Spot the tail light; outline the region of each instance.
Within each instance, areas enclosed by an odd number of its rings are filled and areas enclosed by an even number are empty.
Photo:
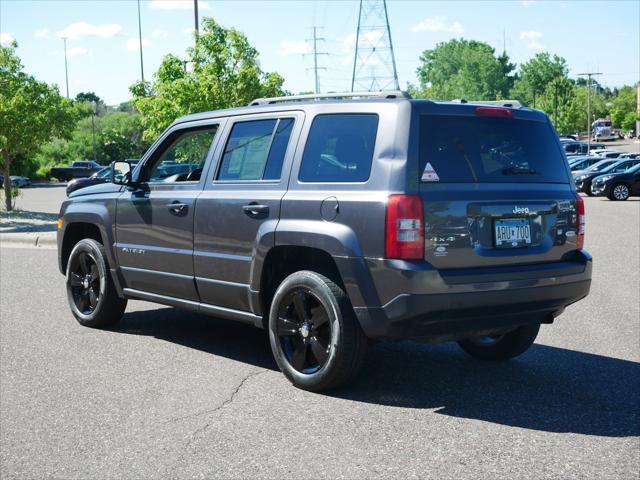
[[[424,220],[422,199],[417,195],[391,195],[388,199],[386,217],[386,234],[385,257],[395,259],[422,259],[424,254]]]
[[[512,111],[508,109],[504,108],[486,107],[477,107],[475,110],[475,114],[478,116],[496,117],[511,118],[513,117]]]
[[[583,198],[577,193],[575,193],[576,197],[576,220],[577,236],[576,247],[581,250],[584,246],[585,228],[585,206]]]

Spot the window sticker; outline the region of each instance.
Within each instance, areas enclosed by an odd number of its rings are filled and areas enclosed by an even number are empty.
[[[423,182],[438,182],[441,180],[432,166],[429,162],[427,162],[421,178],[422,183]]]

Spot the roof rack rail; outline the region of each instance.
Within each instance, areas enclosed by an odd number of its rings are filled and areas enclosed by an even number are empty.
[[[475,101],[463,99],[456,99],[451,101],[452,103],[473,104],[489,105],[494,106],[498,106],[510,108],[522,108],[522,104],[517,100],[508,100],[486,101],[481,100]]]
[[[309,100],[316,100],[342,98],[381,98],[390,99],[403,98],[410,99],[411,97],[407,92],[398,90],[392,91],[375,91],[341,92],[310,94],[254,99],[248,106],[266,105],[271,104]]]

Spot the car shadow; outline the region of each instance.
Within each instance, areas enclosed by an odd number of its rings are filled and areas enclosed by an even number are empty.
[[[400,342],[380,342],[372,345],[362,374],[352,384],[324,394],[347,400],[394,407],[433,410],[438,414],[489,422],[509,426],[556,433],[571,433],[612,437],[640,436],[640,363],[568,349],[536,344],[520,357],[509,362],[487,363],[470,358],[454,344],[424,345],[404,340]],[[171,308],[127,313],[116,329],[120,333],[152,336],[159,339],[268,369],[278,370],[271,354],[267,332],[246,325]]]

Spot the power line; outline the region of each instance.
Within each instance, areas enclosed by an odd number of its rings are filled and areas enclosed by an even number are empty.
[[[317,31],[318,27],[314,26],[310,28],[312,28],[313,33],[313,37],[306,40],[313,42],[313,56],[314,64],[313,68],[315,81],[315,93],[320,93],[319,71],[327,68],[318,66],[318,56],[323,55],[328,55],[328,52],[318,52],[318,41],[324,41],[325,39],[317,36]]]
[[[591,82],[592,76],[601,75],[603,74],[599,72],[588,72],[584,73],[578,73],[577,76],[587,76],[588,78],[587,113],[587,123],[588,145],[588,152],[590,151],[591,129]]]

